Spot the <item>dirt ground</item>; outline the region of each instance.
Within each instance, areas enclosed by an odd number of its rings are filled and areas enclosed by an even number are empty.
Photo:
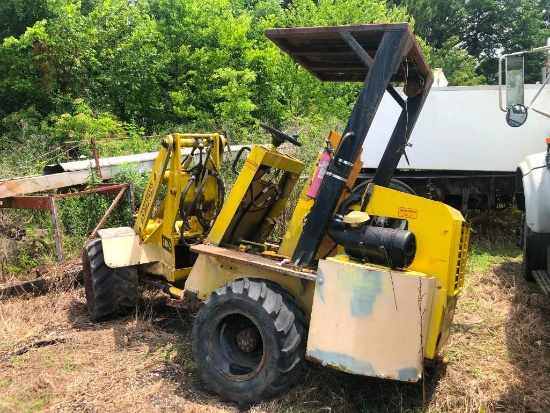
[[[79,286],[60,286],[44,295],[0,299],[0,412],[7,412],[298,412],[550,412],[550,298],[541,295],[537,287],[523,281],[520,276],[520,259],[510,258],[502,261],[483,274],[469,274],[456,312],[452,334],[441,355],[448,359],[447,368],[427,368],[424,382],[411,384],[350,375],[308,363],[299,384],[283,397],[242,410],[209,394],[197,376],[190,354],[190,332],[193,316],[165,306],[163,297],[147,291],[136,314],[121,319],[92,324],[87,313],[83,289]]]

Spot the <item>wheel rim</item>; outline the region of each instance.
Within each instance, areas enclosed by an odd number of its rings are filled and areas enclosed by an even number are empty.
[[[265,353],[262,335],[260,330],[254,321],[246,315],[241,313],[233,313],[222,317],[217,324],[213,327],[212,336],[211,361],[218,372],[225,377],[233,381],[246,381],[257,375],[264,365],[265,359]]]

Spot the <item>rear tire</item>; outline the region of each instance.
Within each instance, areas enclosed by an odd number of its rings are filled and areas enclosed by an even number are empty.
[[[117,268],[111,268],[105,265],[101,239],[94,239],[89,242],[84,249],[82,258],[84,277],[84,286],[88,310],[96,322],[117,315],[126,315],[132,312],[138,304],[139,292],[138,275],[136,266]]]
[[[288,293],[283,289],[263,281],[245,279],[230,283],[212,293],[202,305],[194,322],[192,351],[197,368],[209,390],[220,395],[224,399],[247,405],[274,398],[286,392],[298,379],[302,369],[306,343],[306,330],[303,314]]]

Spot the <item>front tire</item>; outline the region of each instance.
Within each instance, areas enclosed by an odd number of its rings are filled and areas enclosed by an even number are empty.
[[[192,351],[197,368],[209,390],[220,395],[224,399],[247,405],[274,398],[284,393],[298,380],[303,364],[306,341],[306,329],[302,313],[288,293],[279,287],[263,281],[245,279],[230,283],[212,293],[202,305],[194,322]]]
[[[535,281],[532,272],[535,270],[548,270],[547,263],[548,248],[550,245],[550,234],[546,233],[537,233],[532,231],[527,224],[526,214],[524,214],[522,218],[521,234],[523,257],[521,272],[526,281]]]
[[[138,304],[139,292],[138,275],[136,266],[117,268],[110,268],[105,264],[104,259],[101,239],[95,239],[88,242],[83,252],[82,258],[84,277],[84,286],[88,310],[96,322],[117,315],[126,315],[132,312]]]

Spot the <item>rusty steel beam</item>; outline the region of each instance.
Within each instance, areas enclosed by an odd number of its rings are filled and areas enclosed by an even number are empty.
[[[89,238],[92,238],[96,236],[98,231],[100,230],[112,212],[126,192],[129,187],[128,185],[124,185],[124,187],[120,189],[118,194],[111,204],[110,206],[103,216],[98,224],[91,233]]]
[[[117,195],[121,190],[125,190],[129,185],[125,183],[119,184],[111,184],[105,183],[100,185],[96,188],[88,189],[80,191],[63,194],[59,194],[54,197],[59,198],[64,198],[74,196],[86,195],[91,194],[97,193],[103,195]]]
[[[34,196],[29,195],[25,196],[16,196],[0,199],[0,208],[26,209],[45,210],[50,210],[51,208],[50,201],[51,195],[36,195]],[[129,184],[100,184],[100,187],[80,191],[54,195],[53,198],[60,199],[75,196],[79,196],[97,193],[103,195],[117,195],[122,190],[126,190]]]
[[[41,210],[50,210],[50,205],[49,196],[15,196],[17,197],[12,197],[0,199],[0,208],[26,209]]]

